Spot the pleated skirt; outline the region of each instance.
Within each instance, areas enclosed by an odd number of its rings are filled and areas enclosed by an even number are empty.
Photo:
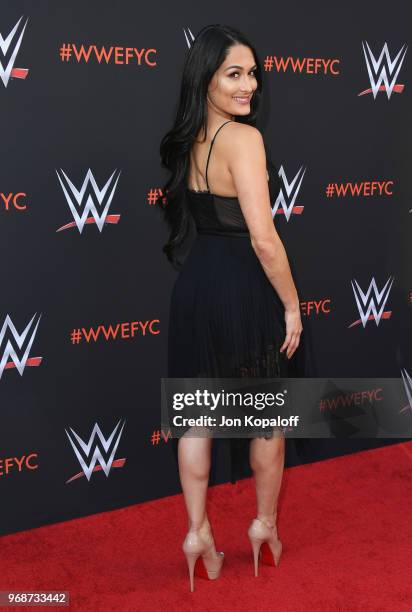
[[[169,315],[167,374],[170,378],[272,378],[303,375],[302,346],[298,348],[292,359],[288,360],[285,353],[279,350],[285,340],[286,330],[283,304],[267,277],[252,247],[249,235],[237,236],[206,234],[198,234],[180,272],[177,277],[171,295]],[[228,472],[233,485],[243,474],[248,462],[250,438],[220,438],[213,440],[213,444],[228,445],[230,462]],[[172,438],[173,453],[177,463],[178,438]],[[259,434],[258,437],[271,437],[273,434]]]

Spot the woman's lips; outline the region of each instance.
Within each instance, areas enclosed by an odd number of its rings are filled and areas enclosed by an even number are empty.
[[[248,97],[233,97],[234,100],[240,104],[244,104],[244,105],[249,103],[251,96],[246,96]]]

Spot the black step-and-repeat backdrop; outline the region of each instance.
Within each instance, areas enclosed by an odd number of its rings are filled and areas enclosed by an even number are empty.
[[[184,59],[198,31],[209,22],[227,24],[245,31],[259,51],[263,65],[265,98],[260,125],[283,185],[272,206],[275,221],[285,243],[299,291],[302,314],[312,340],[318,376],[403,377],[406,393],[412,385],[411,318],[412,296],[411,260],[412,250],[410,44],[410,17],[406,5],[380,2],[312,3],[303,2],[268,4],[262,0],[249,5],[232,2],[140,4],[131,0],[72,2],[2,0],[0,8],[0,220],[1,288],[0,329],[0,448],[1,534],[171,495],[181,491],[168,433],[160,430],[160,377],[165,377],[169,298],[176,275],[161,250],[168,234],[157,205],[165,177],[160,166],[159,142],[173,120]],[[301,457],[288,447],[287,466],[392,442],[388,440],[312,440]],[[221,457],[211,482],[228,481],[226,457]]]

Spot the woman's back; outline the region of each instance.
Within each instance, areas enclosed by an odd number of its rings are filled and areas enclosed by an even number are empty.
[[[211,191],[230,197],[236,197],[236,190],[228,167],[227,158],[225,154],[225,145],[230,137],[232,127],[235,123],[235,130],[240,125],[231,120],[227,120],[222,123],[215,129],[209,133],[207,139],[203,141],[204,134],[202,130],[198,135],[195,142],[192,147],[189,158],[189,167],[187,185],[192,191],[201,192],[209,191],[209,184],[211,183],[213,187],[218,186],[218,189],[211,188]],[[218,141],[216,141],[217,134],[220,133]],[[226,129],[222,131],[222,127],[227,125]]]
[[[188,205],[199,234],[208,232],[249,237],[249,229],[242,211],[240,203],[235,191],[227,160],[227,153],[233,133],[232,129],[239,131],[250,127],[228,120],[220,125],[214,133],[211,139],[193,145],[190,155],[188,174],[186,181],[186,190]],[[267,160],[267,174],[269,185],[270,205],[279,192],[279,178],[275,169]],[[219,187],[219,189],[210,189],[210,183]],[[227,126],[224,131],[223,126]]]

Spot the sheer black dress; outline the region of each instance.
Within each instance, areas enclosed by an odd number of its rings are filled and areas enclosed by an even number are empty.
[[[267,277],[252,247],[249,232],[237,197],[221,196],[210,192],[207,180],[207,171],[213,144],[217,134],[228,121],[220,126],[212,139],[207,160],[205,176],[208,189],[204,191],[193,191],[186,186],[185,195],[197,232],[194,242],[174,284],[170,300],[168,346],[168,378],[251,377],[268,378],[298,376],[300,370],[299,361],[300,345],[290,361],[279,350],[285,338],[284,306]],[[250,438],[218,438],[212,442],[230,446],[230,480],[233,484],[241,477],[248,460]],[[274,202],[280,188],[280,180],[273,165],[268,162],[270,201]],[[176,460],[178,438],[171,439]]]

